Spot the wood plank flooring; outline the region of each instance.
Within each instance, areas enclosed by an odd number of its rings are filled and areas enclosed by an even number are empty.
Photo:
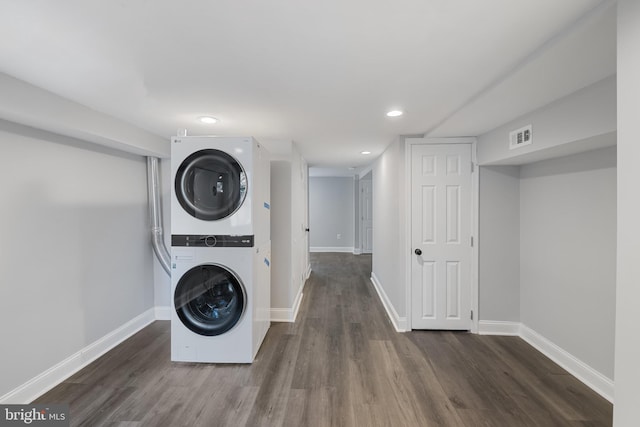
[[[274,322],[253,365],[217,365],[170,363],[169,321],[157,321],[36,400],[40,403],[70,403],[72,425],[101,426],[410,426],[545,426],[611,426],[612,405],[517,337],[498,337],[449,332],[427,332],[395,333],[369,280],[371,265],[371,256],[343,254],[312,254],[312,275],[305,288],[303,301],[296,324]]]

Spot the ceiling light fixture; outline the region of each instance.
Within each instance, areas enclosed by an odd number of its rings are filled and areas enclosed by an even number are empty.
[[[386,116],[391,117],[397,117],[403,115],[403,112],[399,110],[393,110],[386,113]]]
[[[369,151],[362,151],[361,154],[366,155],[371,154],[371,152]]]
[[[218,122],[219,121],[217,118],[209,116],[201,116],[203,117],[199,117],[199,121],[206,124],[214,124]]]

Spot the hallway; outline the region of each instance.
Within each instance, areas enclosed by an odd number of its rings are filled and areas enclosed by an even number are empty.
[[[480,336],[466,333],[436,332],[395,333],[370,282],[371,256],[340,253],[313,253],[311,274],[296,323],[273,323],[253,365],[224,365],[180,364],[170,362],[169,322],[158,320],[37,400],[43,403],[70,402],[72,425],[227,426],[496,426],[610,426],[613,406],[517,337]]]

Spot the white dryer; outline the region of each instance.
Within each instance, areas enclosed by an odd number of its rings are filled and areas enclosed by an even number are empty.
[[[269,210],[270,206],[270,166],[268,153],[253,137],[179,136],[171,139],[171,165],[172,187],[171,210],[171,235],[199,234],[204,235],[253,235],[257,244],[270,240]]]
[[[252,241],[245,236],[217,236],[216,246],[207,246],[206,239],[213,243],[209,236],[183,236],[179,246],[172,247],[172,279],[171,350],[171,360],[181,362],[230,363],[252,363],[270,326],[270,241],[254,248]]]

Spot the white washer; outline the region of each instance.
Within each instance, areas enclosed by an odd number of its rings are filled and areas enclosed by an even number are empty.
[[[181,362],[226,363],[251,363],[255,357],[270,325],[270,241],[258,247],[247,247],[248,242],[241,242],[244,237],[220,236],[217,244],[222,247],[188,246],[172,247],[172,303],[171,326],[171,360]]]
[[[270,166],[268,153],[253,137],[179,136],[171,139],[171,167],[172,187],[171,210],[171,235],[199,234],[204,235],[254,235],[257,244],[270,240],[269,210],[270,206]]]

